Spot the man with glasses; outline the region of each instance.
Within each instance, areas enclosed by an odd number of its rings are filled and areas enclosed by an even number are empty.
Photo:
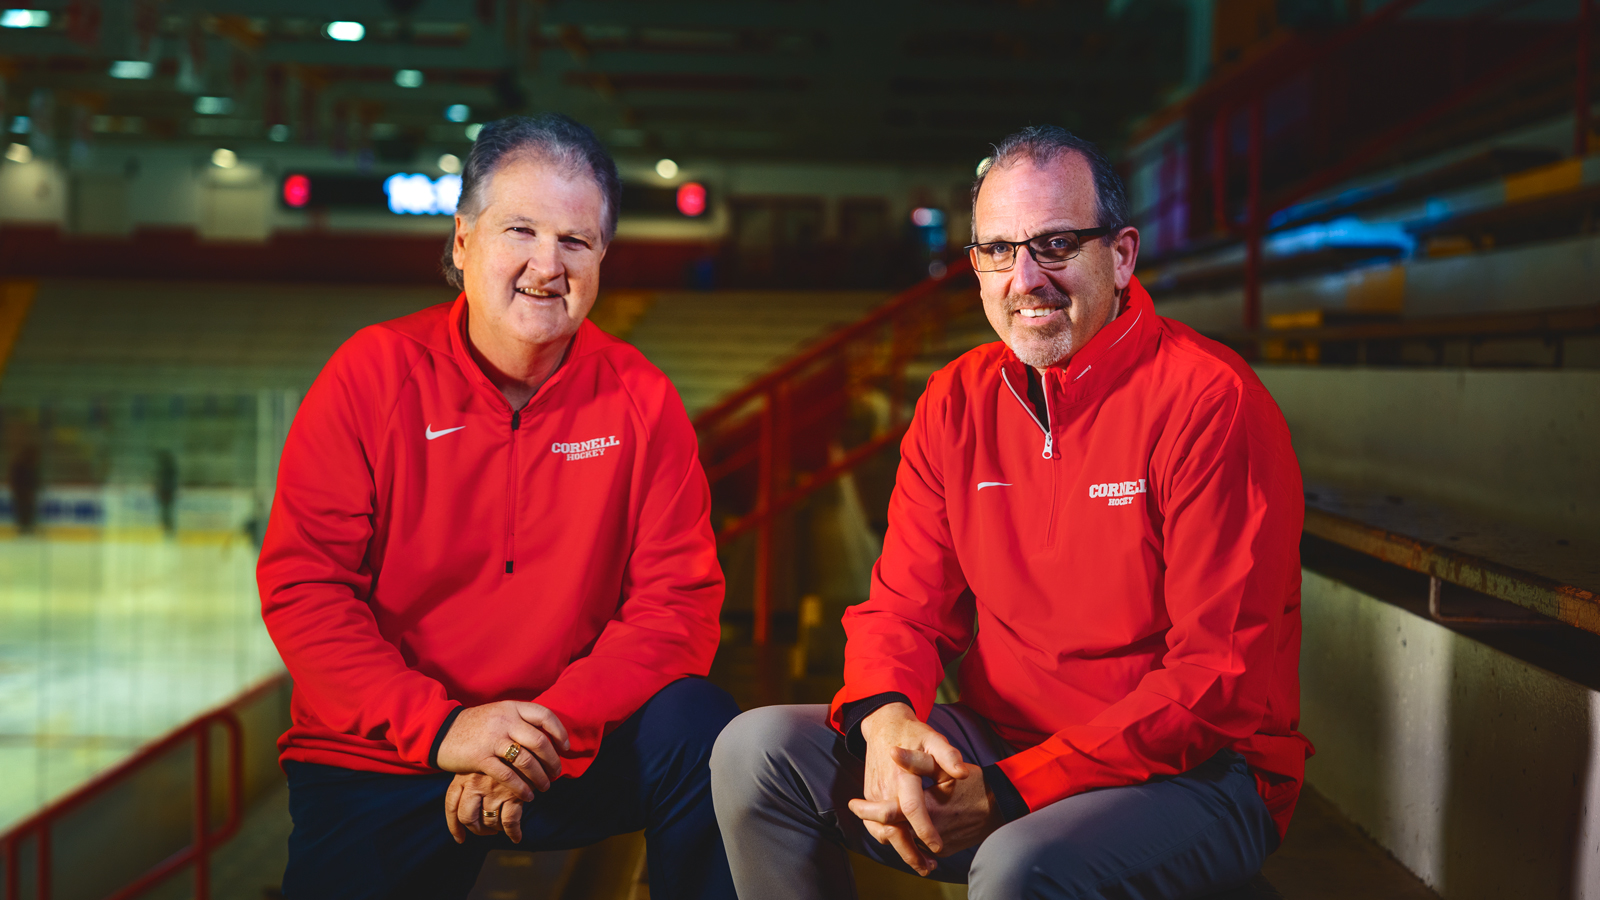
[[[725,729],[712,756],[713,793],[736,884],[743,898],[854,896],[846,850],[942,881],[967,882],[972,898],[1195,897],[1247,883],[1282,839],[1297,797],[1310,744],[1296,729],[1298,716],[1300,477],[1282,414],[1238,355],[1157,314],[1134,274],[1139,243],[1118,177],[1093,146],[1055,127],[1033,127],[1001,141],[974,187],[972,258],[988,318],[1002,340],[971,351],[932,377],[905,438],[882,557],[873,571],[870,600],[848,611],[845,685],[830,706],[771,707],[746,713]],[[946,665],[959,659],[960,703],[934,702]]]

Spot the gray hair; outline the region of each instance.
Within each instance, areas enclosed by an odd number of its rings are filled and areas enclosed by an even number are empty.
[[[530,116],[510,116],[485,124],[476,138],[463,169],[461,193],[458,202],[458,213],[470,220],[476,219],[487,203],[487,187],[495,173],[510,158],[532,156],[571,173],[589,176],[601,192],[603,239],[608,244],[615,235],[622,191],[622,184],[614,161],[589,128],[566,116],[554,112]],[[463,288],[463,274],[453,260],[454,233],[443,253],[442,268],[446,280],[459,290]]]
[[[977,240],[976,201],[987,174],[996,167],[1007,167],[1025,158],[1036,167],[1048,165],[1068,153],[1081,154],[1089,165],[1096,191],[1096,226],[1119,230],[1129,224],[1130,217],[1124,184],[1109,161],[1094,144],[1057,126],[1042,125],[1029,127],[1008,136],[992,147],[994,153],[981,165],[972,188],[973,218],[973,241]]]

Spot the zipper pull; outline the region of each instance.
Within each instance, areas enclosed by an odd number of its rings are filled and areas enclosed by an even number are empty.
[[[1047,431],[1046,438],[1042,455],[1044,459],[1053,459],[1053,435]]]
[[[514,431],[518,430],[520,426],[520,410],[513,411],[513,415],[511,419],[511,430]]]

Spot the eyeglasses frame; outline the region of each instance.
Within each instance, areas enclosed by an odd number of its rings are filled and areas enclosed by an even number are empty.
[[[964,246],[963,250],[973,259],[973,252],[977,247],[985,245],[1006,244],[1011,247],[1013,262],[1004,268],[985,270],[979,269],[975,257],[973,260],[974,270],[985,273],[1008,271],[1015,266],[1018,248],[1026,247],[1035,264],[1048,269],[1063,265],[1076,257],[1088,241],[1106,236],[1120,230],[1118,226],[1098,226],[1093,228],[1060,230],[1042,233],[1022,241],[1005,241],[1001,240],[976,242]],[[1033,245],[1033,241],[1062,234],[1072,234],[1079,243],[1078,251],[1063,259],[1054,261],[1040,261],[1038,251]]]

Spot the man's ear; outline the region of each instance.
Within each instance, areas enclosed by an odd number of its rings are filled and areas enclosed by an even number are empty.
[[[1140,241],[1140,235],[1136,228],[1127,225],[1115,235],[1112,241],[1112,248],[1114,263],[1114,280],[1116,288],[1119,292],[1125,291],[1131,283],[1136,267]]]
[[[455,233],[452,245],[452,261],[457,269],[464,269],[465,242],[472,225],[462,215],[458,214],[454,218]]]

